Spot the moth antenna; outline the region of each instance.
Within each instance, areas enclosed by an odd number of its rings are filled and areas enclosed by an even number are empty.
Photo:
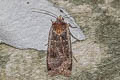
[[[47,12],[52,14],[56,16],[57,18],[57,15],[49,11],[40,9],[39,10]]]
[[[69,22],[68,25],[72,28],[79,28],[77,27],[73,27]]]
[[[55,18],[57,18],[57,17],[48,13],[37,11],[31,11],[34,12],[45,14],[51,16]]]
[[[62,9],[60,9],[60,13],[61,12],[65,14],[63,17],[64,18],[69,18],[67,14],[66,15]],[[70,15],[70,17],[71,17],[71,16]]]
[[[49,11],[41,9],[37,9],[33,8],[31,9],[37,10],[44,11],[48,13],[50,13],[55,16],[57,17],[57,15]]]
[[[62,16],[65,18],[69,18],[73,16],[68,15],[70,16],[67,15]]]
[[[63,17],[63,18],[67,18],[71,20],[72,22],[73,20],[69,17],[73,17],[71,15],[64,13],[64,12],[61,8],[60,11],[61,12],[65,14]],[[69,15],[69,16],[68,17],[68,15]]]

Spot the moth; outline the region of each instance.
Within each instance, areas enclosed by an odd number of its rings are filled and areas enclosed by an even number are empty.
[[[46,14],[56,18],[56,21],[52,21],[51,19],[52,24],[50,28],[48,40],[47,56],[46,63],[47,61],[47,67],[48,75],[53,76],[59,75],[63,75],[67,77],[69,77],[71,75],[72,69],[72,51],[71,38],[71,34],[69,28],[69,27],[73,27],[71,25],[65,22],[63,17],[61,15],[57,17],[56,16],[56,15],[50,12],[48,12],[52,14],[48,14],[47,12],[49,11],[45,11],[44,15],[45,14]],[[42,13],[41,11],[40,13]]]
[[[59,75],[70,76],[72,69],[72,52],[71,43],[71,39],[70,35],[69,26],[68,24],[64,22],[64,18],[61,16],[57,17],[57,18],[55,22],[52,22],[52,25],[50,29],[48,41],[47,56],[47,66],[48,74],[52,76],[57,75]]]

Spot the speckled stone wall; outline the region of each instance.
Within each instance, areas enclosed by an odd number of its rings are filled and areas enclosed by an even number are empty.
[[[51,77],[47,75],[46,64],[46,51],[39,51],[32,49],[20,50],[22,49],[17,49],[8,45],[4,44],[0,44],[0,80],[120,80],[120,73],[119,75],[120,67],[120,55],[119,57],[120,51],[120,14],[120,0],[69,0],[50,0],[53,4],[62,7],[66,9],[66,11],[70,13],[74,18],[76,22],[80,27],[84,33],[86,37],[86,39],[72,44],[73,50],[73,54],[76,58],[78,62],[75,62],[74,58],[73,60],[73,68],[71,77],[58,76],[52,77]]]

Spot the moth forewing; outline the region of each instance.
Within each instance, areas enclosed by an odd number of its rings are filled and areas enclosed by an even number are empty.
[[[70,36],[69,25],[63,21],[65,20],[60,16],[59,16],[56,21],[52,23],[52,25],[50,29],[48,41],[47,57],[47,66],[48,74],[52,76],[59,75],[69,76],[71,75],[72,67],[72,53],[71,42],[71,38]]]

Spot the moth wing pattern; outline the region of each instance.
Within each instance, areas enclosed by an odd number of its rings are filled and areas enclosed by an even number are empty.
[[[69,29],[69,25],[66,23],[65,23],[67,28],[65,29],[63,33],[59,35],[55,33],[54,29],[53,28],[52,26],[50,29],[48,41],[47,56],[47,66],[48,74],[52,76],[59,75],[69,76],[71,75],[72,67],[72,53],[71,42],[71,38]]]

